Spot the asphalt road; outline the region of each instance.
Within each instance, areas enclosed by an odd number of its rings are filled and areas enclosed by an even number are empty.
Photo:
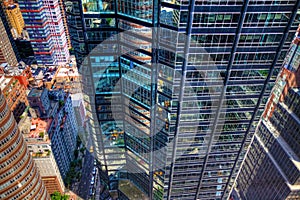
[[[78,186],[78,189],[77,194],[82,198],[86,200],[90,199],[89,198],[89,188],[91,184],[90,183],[92,176],[92,171],[94,166],[93,161],[94,163],[94,158],[92,154],[87,150],[86,155],[85,153],[84,163],[82,171],[82,174],[80,182]]]

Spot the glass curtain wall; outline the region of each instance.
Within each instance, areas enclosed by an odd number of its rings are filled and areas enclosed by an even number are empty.
[[[159,1],[129,0],[102,1],[98,0],[74,0],[69,2],[69,23],[73,45],[79,62],[88,54],[82,67],[91,68],[90,79],[93,83],[95,112],[99,123],[99,133],[95,136],[96,146],[95,150],[101,165],[103,180],[107,181],[111,190],[119,188],[117,181],[121,179],[128,179],[147,196],[151,199],[226,199],[229,195],[255,128],[293,36],[298,26],[299,15],[297,11],[299,2],[295,0],[282,1],[238,0],[163,0]]]

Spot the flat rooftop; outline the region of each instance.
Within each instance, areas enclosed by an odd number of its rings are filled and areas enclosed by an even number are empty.
[[[298,93],[299,96],[300,94],[300,88],[290,88],[293,90],[297,93]]]
[[[20,121],[19,127],[24,137],[24,138],[28,139],[27,142],[32,143],[50,143],[50,141],[47,133],[50,125],[52,121],[52,119],[44,119],[36,118],[36,119],[26,116],[25,117],[25,118]]]
[[[38,88],[34,88],[29,92],[28,97],[40,97],[43,91],[44,90],[36,89]]]
[[[2,90],[6,87],[9,82],[10,82],[11,78],[6,78],[3,76],[1,77],[0,78],[0,82],[1,90]]]
[[[149,196],[148,198],[147,195],[139,189],[132,183],[128,180],[120,180],[119,183],[119,189],[131,200],[149,200]]]
[[[83,103],[83,97],[82,93],[78,93],[74,94],[71,94],[72,103],[73,107],[78,107],[79,106],[82,101]]]
[[[60,67],[58,70],[56,77],[60,77],[71,76],[79,76],[78,69],[75,67]]]

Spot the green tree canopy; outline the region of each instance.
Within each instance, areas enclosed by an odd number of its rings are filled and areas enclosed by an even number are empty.
[[[54,193],[49,196],[51,196],[51,200],[68,200],[69,199],[69,195],[63,194],[63,195],[60,193],[56,191],[55,193],[54,191]]]

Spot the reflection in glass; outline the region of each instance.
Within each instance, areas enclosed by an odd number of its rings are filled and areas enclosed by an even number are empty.
[[[82,0],[83,12],[86,13],[90,13],[109,12],[113,12],[114,10],[114,4],[112,0]]]

